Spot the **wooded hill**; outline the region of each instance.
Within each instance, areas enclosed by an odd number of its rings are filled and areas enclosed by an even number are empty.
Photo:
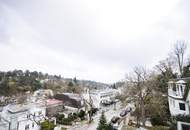
[[[92,89],[97,89],[104,88],[110,86],[107,84],[101,83],[93,81],[85,80],[79,80],[75,78],[77,77],[71,78],[64,78],[59,75],[52,75],[45,73],[35,71],[31,71],[27,70],[26,71],[18,70],[14,70],[12,71],[8,71],[6,72],[0,71],[0,95],[7,96],[21,94],[28,91],[32,92],[39,89],[45,88],[51,89],[56,92],[80,92],[82,87],[88,87]]]

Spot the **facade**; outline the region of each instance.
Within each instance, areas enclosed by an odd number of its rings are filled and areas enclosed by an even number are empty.
[[[35,91],[33,95],[34,97],[43,98],[53,97],[54,95],[52,90],[50,89],[41,89],[36,91]]]
[[[46,111],[45,107],[42,107],[35,104],[30,104],[28,105],[9,105],[3,108],[3,109],[0,115],[0,130],[40,130],[40,127],[38,123],[44,120],[45,119]]]
[[[190,100],[189,89],[187,93],[186,91],[185,93],[185,89],[187,91],[187,89],[185,88],[190,86],[187,86],[188,79],[189,81],[190,79],[190,78],[180,78],[182,79],[170,80],[168,83],[168,99],[170,112],[172,116],[175,116],[180,114],[181,115],[188,115],[190,114],[190,110],[189,109],[190,104],[189,102]],[[186,95],[184,94],[186,93]]]
[[[9,123],[0,116],[0,130],[9,130]]]
[[[168,83],[168,95],[169,109],[172,116],[182,115],[189,116],[190,116],[190,87],[189,85],[190,81],[190,77],[188,78],[182,78],[171,80]],[[184,122],[177,121],[177,126],[178,130],[183,130],[190,129],[190,123]]]
[[[46,113],[48,117],[51,117],[57,114],[58,113],[63,111],[64,106],[63,105],[63,101],[54,99],[48,99],[44,102],[46,102]]]
[[[101,104],[104,102],[108,101],[109,102],[114,100],[117,93],[114,89],[112,89],[106,88],[108,89],[98,90],[90,90],[90,92],[88,88],[85,93],[83,95],[84,99],[89,100],[91,99],[89,99],[90,97],[93,102],[94,107],[97,108],[101,108]]]

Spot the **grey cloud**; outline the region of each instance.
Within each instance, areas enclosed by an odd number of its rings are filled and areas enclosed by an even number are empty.
[[[56,52],[60,52],[60,55],[65,55],[73,57],[78,60],[91,63],[95,65],[102,65],[102,67],[106,68],[112,65],[119,69],[119,71],[126,71],[134,66],[139,64],[148,65],[152,65],[152,63],[165,57],[172,46],[172,42],[179,38],[188,39],[190,33],[189,24],[190,18],[188,17],[189,7],[188,9],[189,1],[187,0],[182,0],[168,15],[163,17],[155,23],[151,25],[148,25],[148,28],[144,29],[142,34],[137,31],[138,36],[132,37],[133,35],[128,34],[127,29],[118,24],[126,24],[118,19],[107,27],[107,28],[101,25],[107,26],[101,18],[111,14],[108,12],[101,14],[101,7],[95,4],[95,9],[90,10],[85,1],[81,2],[75,1],[76,2],[56,0],[52,2],[51,0],[36,0],[32,1],[22,0],[11,0],[9,1],[1,1],[0,4],[2,4],[8,9],[12,10],[20,18],[15,19],[15,23],[10,21],[12,14],[6,10],[0,15],[0,29],[2,29],[0,33],[1,41],[5,43],[13,35],[18,35],[22,40],[22,32],[20,27],[24,27],[20,23],[20,19],[23,20],[26,27],[30,27],[35,32],[31,33],[29,29],[24,33],[29,40],[34,39],[42,45]],[[76,69],[78,74],[81,71],[87,71],[90,67],[86,70],[82,67],[84,63],[81,63],[77,66],[71,66]],[[121,15],[121,11],[125,11],[123,7],[117,14],[113,14],[113,16]],[[115,19],[110,16],[107,20],[111,22]],[[134,27],[141,23],[141,21],[135,21],[136,25],[131,26]],[[183,19],[175,19],[178,16]],[[61,65],[65,63],[55,62]],[[133,33],[133,27],[130,32]],[[124,19],[127,21],[131,19]],[[123,18],[128,16],[122,16]],[[0,5],[0,10],[2,9]],[[126,26],[130,27],[130,25]]]

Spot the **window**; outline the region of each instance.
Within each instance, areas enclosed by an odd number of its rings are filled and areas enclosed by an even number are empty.
[[[177,85],[175,87],[174,85],[172,89],[174,90],[172,91],[176,91],[176,89]]]
[[[190,126],[188,125],[182,124],[182,130],[190,130]]]
[[[25,130],[29,130],[29,124],[25,126]]]
[[[179,103],[179,106],[180,110],[184,110],[185,112],[185,104],[183,103]]]
[[[181,84],[180,89],[180,91],[183,92],[183,88]]]

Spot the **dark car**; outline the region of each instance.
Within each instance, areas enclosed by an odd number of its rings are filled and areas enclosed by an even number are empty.
[[[133,110],[131,109],[133,108],[129,107],[127,108],[120,113],[120,116],[123,117],[127,115],[127,114]]]
[[[126,116],[128,112],[125,110],[123,110],[120,114],[121,118],[122,117]]]

